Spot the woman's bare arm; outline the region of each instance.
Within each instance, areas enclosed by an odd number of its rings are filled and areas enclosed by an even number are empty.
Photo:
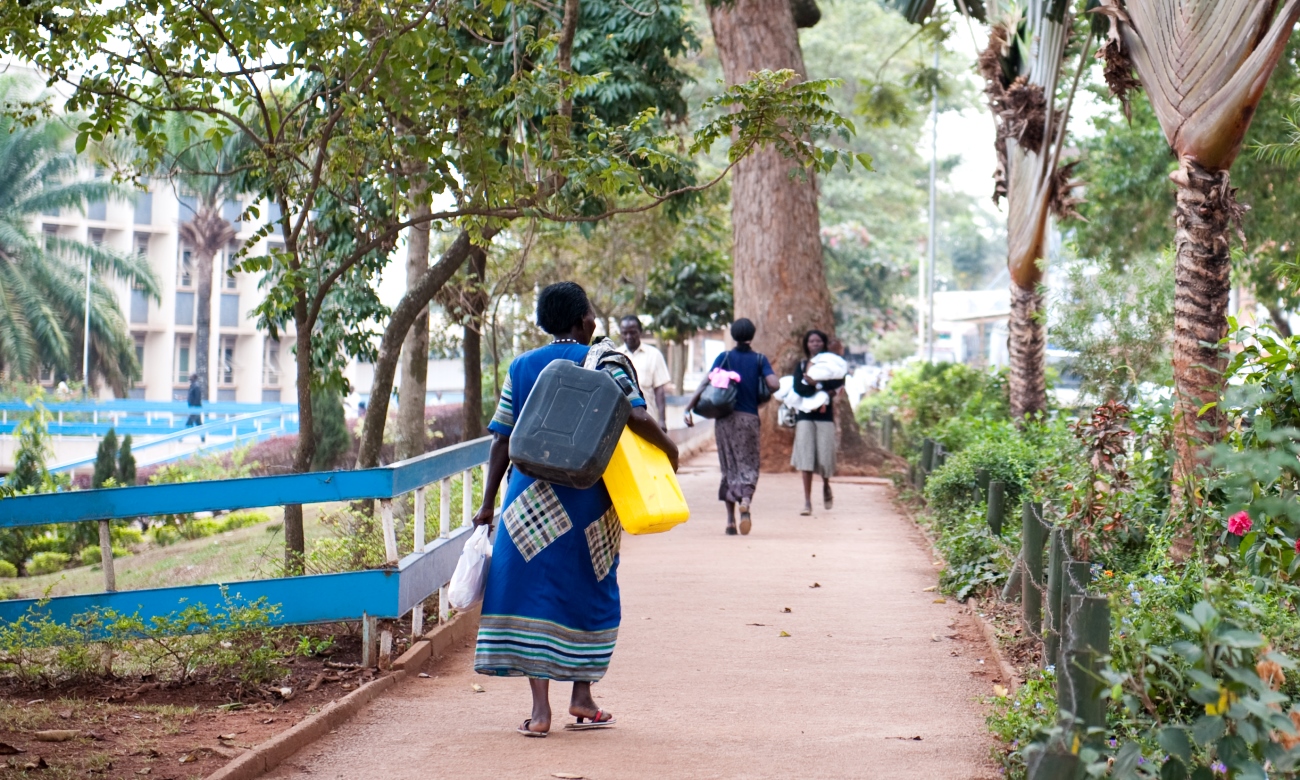
[[[668,456],[674,472],[678,470],[678,447],[659,426],[658,421],[653,418],[644,407],[637,407],[632,410],[627,426],[636,434],[660,449]]]
[[[478,525],[485,525],[491,523],[495,510],[496,496],[509,464],[509,436],[496,433],[490,448],[487,472],[482,503],[478,511],[473,518],[473,524]]]

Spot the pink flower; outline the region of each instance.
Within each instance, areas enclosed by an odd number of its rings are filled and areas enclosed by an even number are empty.
[[[1294,546],[1297,553],[1300,554],[1300,538],[1297,538],[1297,539]]]
[[[1244,536],[1252,529],[1252,521],[1247,512],[1241,511],[1231,516],[1228,521],[1228,529],[1229,533],[1239,536]]]

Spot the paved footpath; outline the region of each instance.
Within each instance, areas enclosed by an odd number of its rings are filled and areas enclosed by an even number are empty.
[[[981,698],[990,695],[996,667],[977,628],[955,603],[935,604],[936,570],[921,535],[891,506],[889,488],[863,480],[834,482],[836,507],[800,518],[801,490],[797,474],[763,474],[756,499],[752,534],[725,537],[715,454],[709,451],[682,468],[680,480],[693,512],[692,520],[666,534],[624,538],[619,571],[624,616],[611,669],[594,691],[599,705],[617,715],[618,726],[601,732],[565,732],[569,685],[552,684],[553,730],[548,739],[526,739],[513,731],[529,712],[529,697],[524,679],[479,677],[472,672],[472,646],[463,647],[430,669],[434,678],[411,680],[376,701],[335,732],[294,756],[272,778],[412,779],[584,777],[593,780],[636,778],[850,778],[966,780],[993,778]]]

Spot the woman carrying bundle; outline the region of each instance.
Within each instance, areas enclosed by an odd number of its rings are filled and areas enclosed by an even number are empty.
[[[596,706],[589,686],[603,678],[610,662],[621,618],[617,573],[621,525],[603,481],[583,490],[535,480],[512,468],[493,549],[492,562],[486,584],[475,657],[475,671],[485,675],[529,677],[532,696],[531,716],[516,729],[526,737],[546,737],[553,720],[548,697],[550,680],[573,682],[569,712],[577,719],[565,729],[581,730],[611,727],[615,718]],[[573,282],[563,282],[546,287],[537,298],[537,322],[554,340],[549,344],[514,358],[489,430],[494,434],[482,504],[474,518],[476,526],[491,523],[498,490],[509,464],[509,441],[517,418],[543,369],[554,361],[590,362],[588,353],[601,351],[600,368],[610,374],[632,404],[628,428],[666,453],[675,471],[678,450],[647,412],[630,363],[606,340],[589,347],[595,328],[595,316],[584,290]]]
[[[794,373],[793,391],[803,398],[817,398],[824,403],[809,411],[799,411],[796,415],[795,438],[790,465],[802,473],[805,503],[801,515],[812,515],[811,493],[814,473],[822,475],[824,507],[828,510],[833,507],[833,496],[829,481],[834,472],[836,463],[836,433],[834,419],[834,400],[844,385],[844,360],[827,351],[830,343],[829,336],[816,329],[807,332],[803,338],[803,347],[806,359],[800,362]]]

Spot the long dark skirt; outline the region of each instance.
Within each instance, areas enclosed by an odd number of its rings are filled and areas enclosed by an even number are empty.
[[[760,419],[757,415],[741,412],[734,412],[728,416],[715,421],[715,436],[722,475],[718,499],[729,502],[749,502],[754,494],[759,474]]]

